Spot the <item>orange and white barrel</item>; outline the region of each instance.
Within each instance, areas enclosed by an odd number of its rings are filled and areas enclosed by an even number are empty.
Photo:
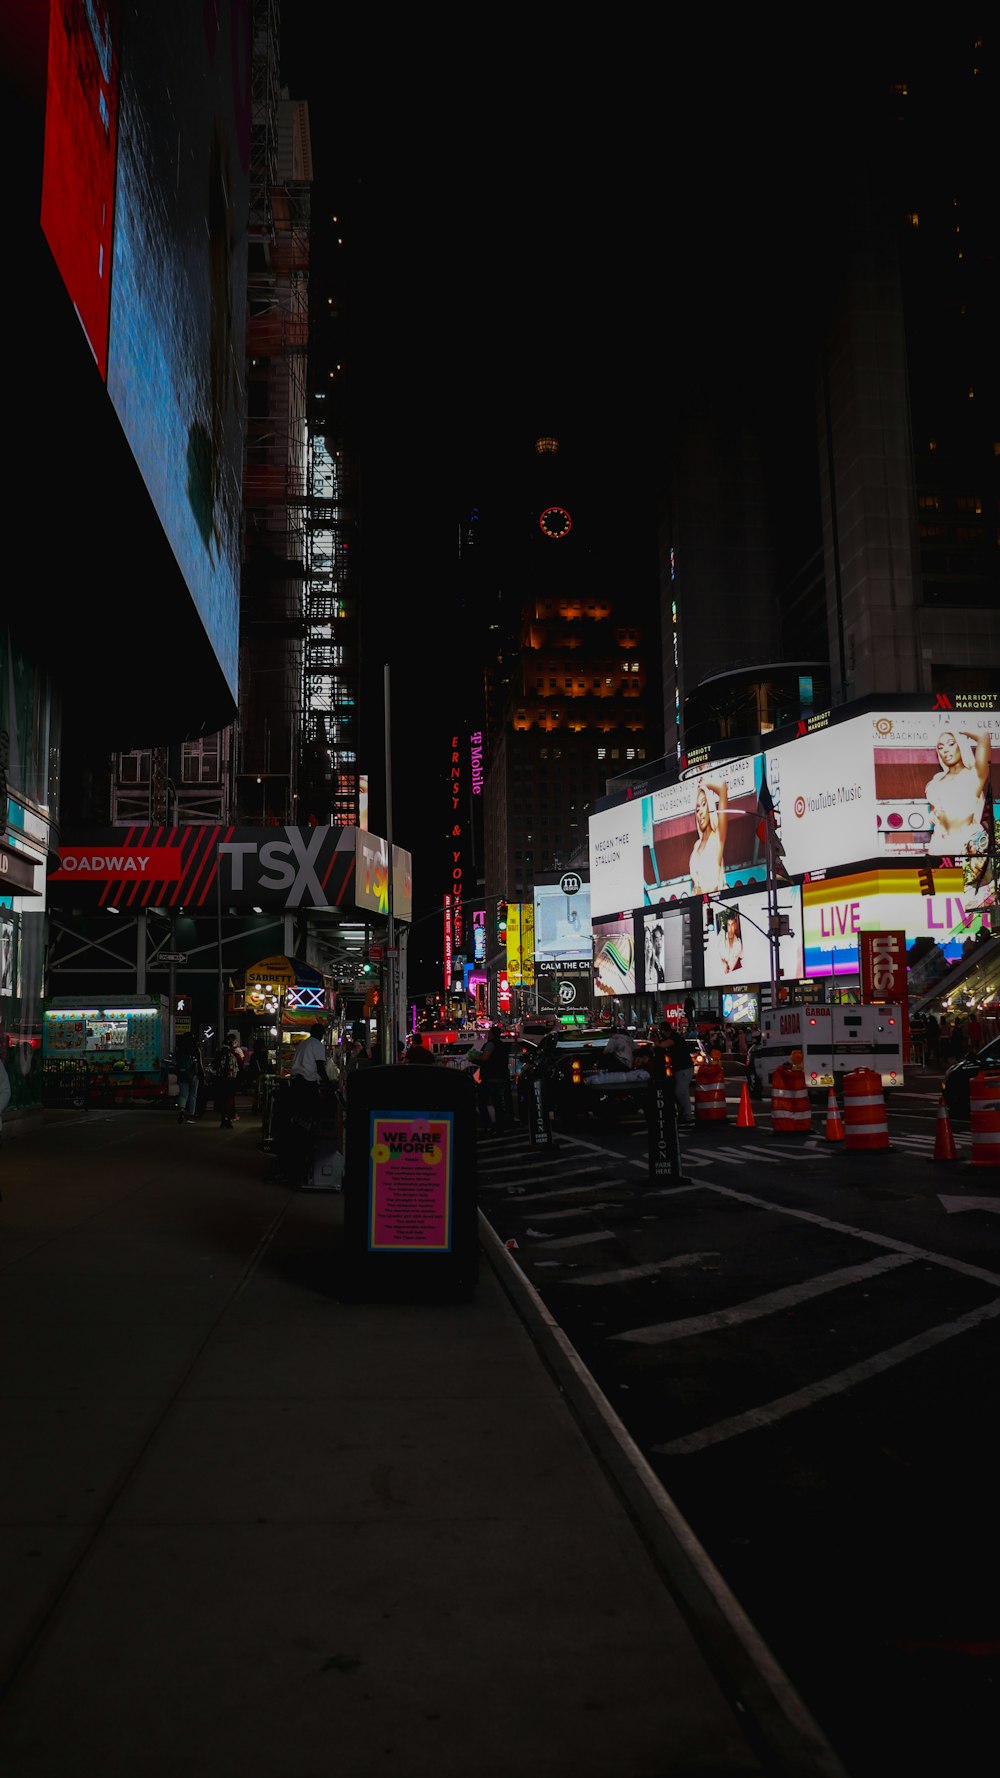
[[[971,1163],[977,1166],[1000,1167],[1000,1073],[979,1072],[970,1081]]]
[[[771,1090],[771,1119],[772,1129],[775,1133],[810,1134],[812,1127],[812,1116],[803,1069],[783,1063],[773,1070]]]
[[[697,1073],[694,1085],[695,1113],[696,1122],[713,1122],[726,1121],[725,1076],[721,1063],[713,1062],[704,1065]]]
[[[847,1150],[871,1151],[888,1149],[890,1145],[885,1100],[880,1073],[870,1069],[860,1068],[848,1072],[844,1078],[843,1090],[845,1141]]]

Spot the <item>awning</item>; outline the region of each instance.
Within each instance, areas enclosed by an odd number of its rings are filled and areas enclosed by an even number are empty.
[[[274,955],[247,967],[245,973],[245,986],[260,986],[284,990],[295,987],[322,988],[324,981],[322,973],[302,960],[284,955]]]

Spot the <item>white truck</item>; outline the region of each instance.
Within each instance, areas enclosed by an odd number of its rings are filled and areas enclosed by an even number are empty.
[[[903,1012],[899,1005],[802,1005],[782,1007],[762,1014],[760,1042],[753,1047],[748,1058],[748,1075],[752,1093],[756,1082],[770,1081],[774,1068],[800,1054],[807,1088],[833,1086],[835,1077],[861,1067],[879,1072],[885,1089],[904,1084],[903,1050]]]

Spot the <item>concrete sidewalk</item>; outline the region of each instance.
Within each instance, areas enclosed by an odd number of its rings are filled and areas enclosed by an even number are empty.
[[[270,1181],[256,1119],[180,1127],[168,1113],[129,1111],[63,1113],[0,1155],[0,1389],[0,1769],[7,1778],[136,1778],[374,1778],[612,1778],[749,1778],[753,1773],[843,1778],[842,1768],[526,1281],[484,1222],[479,1286],[472,1303],[341,1302],[333,1286],[344,1204],[340,1194],[291,1191]]]

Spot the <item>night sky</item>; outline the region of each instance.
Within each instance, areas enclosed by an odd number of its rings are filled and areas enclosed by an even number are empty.
[[[589,38],[566,14],[425,32],[399,27],[320,25],[304,0],[283,0],[282,73],[292,95],[309,99],[316,180],[313,209],[340,219],[330,231],[330,270],[318,245],[313,270],[335,293],[340,316],[317,336],[315,356],[347,363],[335,409],[361,450],[363,469],[363,766],[371,773],[372,827],[384,832],[383,667],[392,675],[393,839],[413,852],[418,905],[436,871],[427,850],[427,770],[448,731],[450,687],[473,666],[452,623],[458,522],[464,507],[500,489],[510,459],[541,431],[570,433],[604,463],[609,509],[644,514],[655,537],[655,489],[676,402],[726,387],[796,463],[795,428],[810,424],[812,363],[801,337],[824,266],[830,175],[858,145],[863,95],[884,89],[891,62],[869,32],[859,41],[845,24],[830,44],[762,21],[691,23]]]

